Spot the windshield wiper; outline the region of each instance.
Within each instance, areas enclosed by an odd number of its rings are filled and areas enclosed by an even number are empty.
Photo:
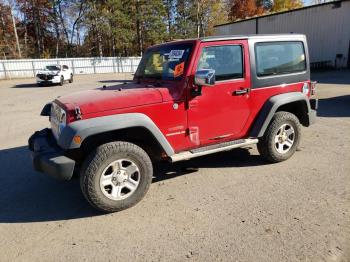
[[[161,83],[157,81],[155,81],[153,85],[156,87],[161,87]]]

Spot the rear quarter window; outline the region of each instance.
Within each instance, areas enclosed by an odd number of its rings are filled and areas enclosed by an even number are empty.
[[[258,77],[287,74],[305,71],[306,69],[306,62],[305,51],[304,47],[303,42],[270,42],[256,43],[255,46],[256,72]]]

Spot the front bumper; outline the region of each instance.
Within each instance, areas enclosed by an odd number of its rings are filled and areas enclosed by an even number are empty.
[[[37,83],[42,84],[51,84],[60,83],[60,77],[54,76],[56,77],[54,77],[51,79],[46,79],[48,80],[38,78],[38,76],[36,79]]]
[[[34,169],[40,172],[45,173],[51,176],[61,180],[69,180],[72,178],[75,165],[75,161],[65,156],[63,150],[60,149],[57,144],[50,129],[47,128],[40,131],[35,132],[29,139],[28,144],[29,148],[32,152],[32,160]]]
[[[309,125],[314,124],[316,121],[317,115],[318,103],[318,99],[310,99],[310,107],[311,109],[309,113]]]

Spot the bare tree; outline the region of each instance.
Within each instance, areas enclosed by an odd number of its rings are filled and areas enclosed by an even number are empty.
[[[15,37],[17,49],[19,58],[22,58],[21,50],[19,42],[18,34],[16,24],[15,18],[13,14],[12,7],[13,6],[15,5],[13,3],[9,3],[11,4],[10,7],[10,14],[13,26],[13,29]]]

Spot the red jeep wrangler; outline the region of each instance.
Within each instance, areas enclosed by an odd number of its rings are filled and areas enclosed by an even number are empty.
[[[317,99],[309,99],[315,93],[315,83],[310,81],[309,57],[305,35],[290,34],[288,35],[266,35],[214,37],[172,42],[154,46],[148,49],[142,59],[132,82],[73,94],[58,98],[44,107],[41,115],[50,116],[51,128],[38,131],[29,139],[29,147],[33,154],[33,164],[35,169],[63,180],[70,180],[74,172],[79,173],[82,192],[91,205],[100,210],[108,212],[118,211],[130,207],[141,200],[149,188],[153,175],[153,163],[161,159],[174,162],[240,147],[256,144],[262,157],[271,162],[279,162],[287,159],[293,155],[299,144],[302,125],[307,127],[313,123],[316,117]]]

